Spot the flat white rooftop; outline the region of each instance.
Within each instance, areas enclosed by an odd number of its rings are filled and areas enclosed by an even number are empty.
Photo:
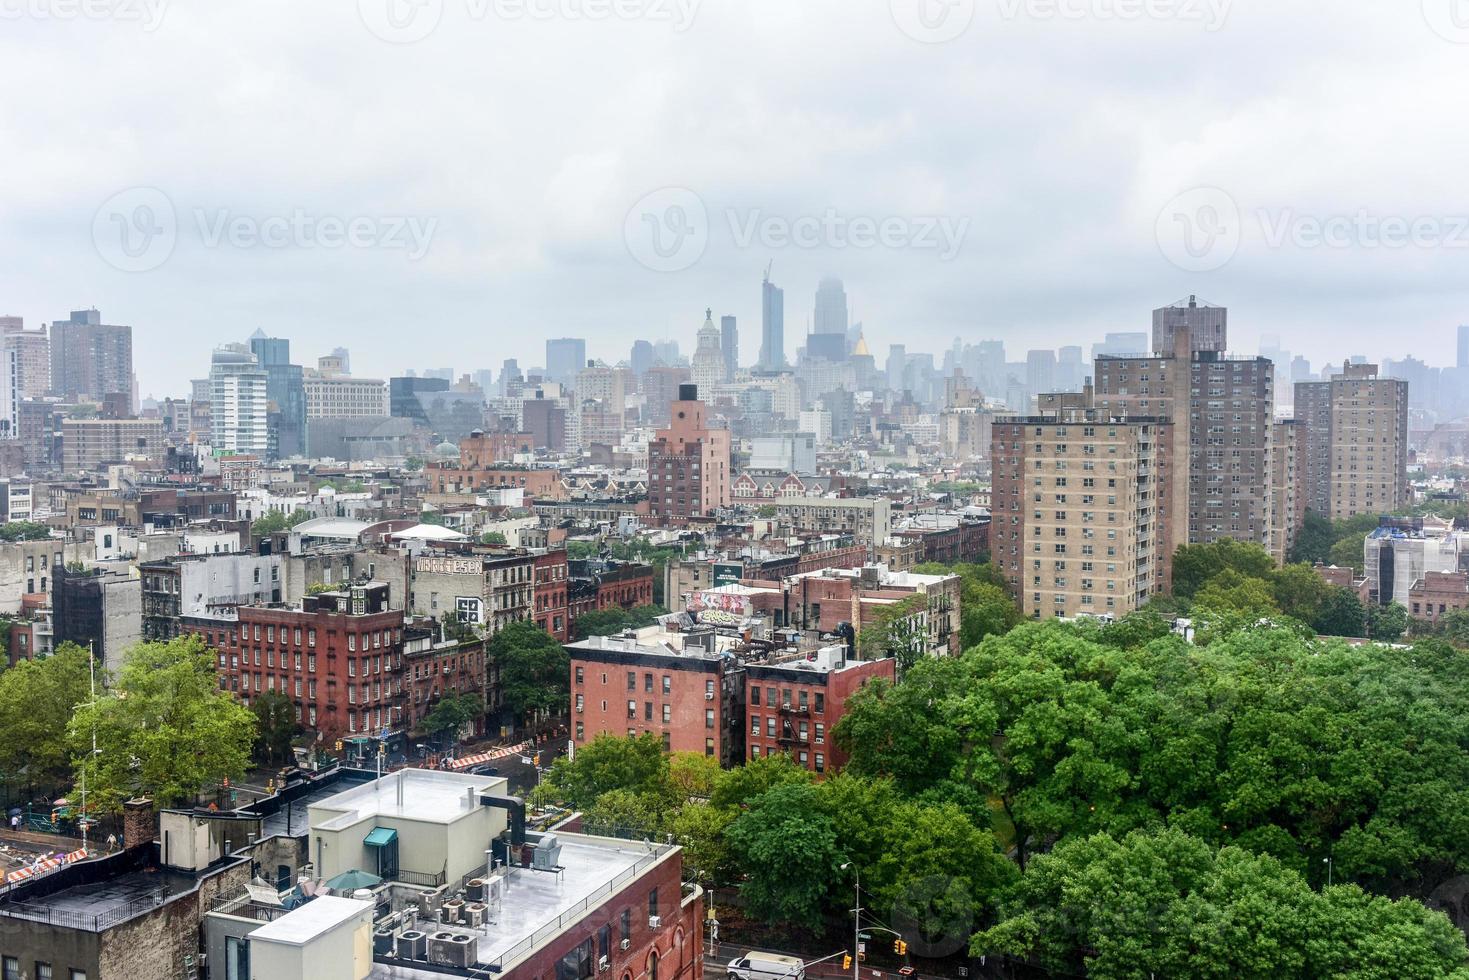
[[[363,912],[374,908],[373,902],[332,896],[320,896],[250,933],[250,939],[298,946],[304,945],[324,933],[354,919]]]
[[[674,853],[675,847],[558,833],[562,845],[559,874],[514,867],[508,874],[503,900],[482,927],[420,925],[431,933],[441,929],[478,936],[478,962],[491,964],[491,974],[503,972],[563,932],[580,915],[594,909]],[[376,963],[371,976],[380,980],[411,980],[438,975],[428,964],[400,961],[393,964]],[[677,888],[671,894],[659,896],[660,908],[676,911],[683,896]]]
[[[312,826],[327,830],[335,830],[351,826],[368,817],[398,818],[412,821],[448,824],[458,820],[479,808],[479,794],[505,795],[509,781],[503,777],[474,775],[408,768],[384,776],[313,803],[310,808],[313,814]],[[325,816],[334,811],[337,816]]]

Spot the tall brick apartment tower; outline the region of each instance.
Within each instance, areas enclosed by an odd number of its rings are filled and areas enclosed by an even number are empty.
[[[683,383],[679,388],[679,398],[671,404],[669,428],[658,430],[656,439],[649,445],[649,490],[650,516],[659,526],[684,526],[691,518],[710,514],[715,508],[731,504],[731,442],[728,430],[709,428],[706,421],[707,406],[698,399],[697,386]]]

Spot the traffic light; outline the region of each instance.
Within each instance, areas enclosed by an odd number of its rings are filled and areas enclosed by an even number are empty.
[[[338,753],[342,752],[343,746],[343,741],[339,739],[334,742],[334,750]]]
[[[843,970],[849,970],[852,966],[852,958],[850,954],[844,954],[842,966]]]
[[[894,952],[898,955],[902,956],[907,954],[908,948],[908,944],[903,939],[897,939],[894,944]]]

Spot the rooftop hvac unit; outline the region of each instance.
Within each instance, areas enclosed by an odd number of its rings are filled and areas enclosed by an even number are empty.
[[[471,901],[476,902],[484,902],[485,880],[481,878],[476,878],[468,881],[466,888],[466,898]]]
[[[395,953],[395,935],[391,929],[379,929],[374,932],[374,955],[392,957]]]
[[[427,958],[427,934],[417,930],[410,930],[401,934],[398,941],[398,953],[401,958],[422,961]]]
[[[471,928],[480,928],[485,921],[487,912],[486,906],[479,902],[469,902],[464,905],[461,914],[461,918],[464,924]]]
[[[456,897],[449,900],[444,903],[440,911],[440,917],[442,922],[448,924],[458,922],[460,917],[460,912],[464,904],[464,900]]]
[[[428,940],[428,961],[431,965],[454,967],[465,970],[471,967],[478,961],[478,938],[470,934],[444,931],[433,934]]]
[[[505,879],[502,875],[485,881],[483,896],[483,902],[488,906],[493,907],[499,904],[503,896]]]
[[[547,833],[542,838],[533,853],[532,866],[535,870],[554,871],[558,867],[561,845],[555,834]]]

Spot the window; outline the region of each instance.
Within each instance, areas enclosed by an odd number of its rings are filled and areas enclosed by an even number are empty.
[[[715,726],[715,713],[714,709],[706,709],[705,715],[706,729],[713,729]]]
[[[644,720],[651,722],[653,719],[653,702],[650,701],[645,703]]]
[[[824,713],[824,692],[816,692],[814,696],[814,711],[817,713]]]
[[[653,917],[658,915],[658,890],[656,887],[650,890],[648,900],[648,916]]]
[[[581,685],[584,681],[584,668],[578,665],[575,669],[575,682]]]
[[[636,690],[636,672],[632,671],[627,671],[627,690],[631,692]]]
[[[756,715],[751,715],[751,735],[758,736],[760,733],[760,717]]]
[[[662,680],[662,692],[665,696],[671,694],[671,677],[668,675],[663,675]]]
[[[654,683],[653,676],[650,672],[644,675],[644,693],[652,693],[654,689]]]
[[[815,742],[818,744],[824,744],[824,723],[818,721],[815,725]]]
[[[4,956],[0,961],[0,977],[4,980],[21,980],[18,958],[11,956]]]
[[[706,756],[711,757],[715,754],[715,740],[711,737],[706,737],[705,748],[705,752]]]
[[[52,968],[50,962],[36,961],[35,966],[35,980],[52,980]]]
[[[671,722],[671,705],[665,702],[662,706],[662,719],[663,723],[667,724]]]
[[[634,699],[627,702],[627,715],[629,719],[635,719],[637,712],[637,703]]]
[[[620,940],[630,940],[630,910],[625,910],[621,913],[620,920]]]
[[[751,706],[758,707],[761,705],[761,690],[759,686],[752,686],[750,694],[750,702]]]

